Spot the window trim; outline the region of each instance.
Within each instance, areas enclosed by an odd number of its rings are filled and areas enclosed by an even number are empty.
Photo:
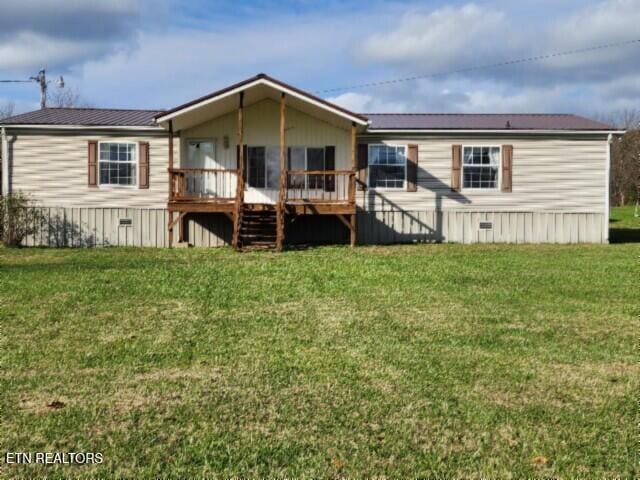
[[[461,158],[460,163],[461,167],[460,174],[460,180],[461,192],[465,191],[470,192],[489,192],[493,193],[501,190],[502,172],[502,145],[494,144],[462,144],[461,149]],[[464,187],[464,171],[465,167],[464,158],[465,158],[464,154],[465,148],[498,148],[498,166],[497,164],[498,173],[496,179],[496,186],[491,188],[475,187]]]
[[[137,189],[139,185],[139,177],[140,173],[139,162],[139,146],[138,142],[129,140],[99,140],[97,146],[97,187],[107,189]],[[122,163],[132,163],[136,166],[135,183],[127,185],[106,183],[103,184],[100,180],[100,163],[111,162],[110,160],[101,160],[101,144],[130,144],[134,146],[135,158],[134,162],[119,162]],[[117,163],[116,161],[111,163]]]
[[[367,158],[371,160],[371,147],[375,146],[396,147],[394,148],[403,147],[404,149],[404,156],[405,160],[404,167],[404,172],[403,185],[400,187],[375,187],[371,186],[370,174],[371,172],[371,163],[369,160],[367,163],[367,187],[372,190],[377,191],[399,191],[406,190],[407,186],[407,166],[408,144],[394,143],[369,143],[367,147]]]
[[[218,155],[217,142],[217,137],[198,137],[196,138],[185,138],[185,144],[184,144],[186,155],[186,159],[188,162],[189,148],[191,142],[199,142],[197,143],[209,142],[213,144],[214,156],[214,162],[220,164],[217,159]],[[188,168],[190,167],[185,167]]]

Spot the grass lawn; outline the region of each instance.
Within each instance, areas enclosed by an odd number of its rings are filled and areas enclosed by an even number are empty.
[[[103,452],[104,464],[85,466],[4,465],[4,476],[234,476],[415,476],[510,477],[553,476],[569,477],[636,476],[638,443],[638,355],[640,244],[565,246],[424,245],[383,247],[331,247],[288,252],[235,254],[228,249],[192,250],[114,249],[78,250],[0,249],[0,314],[3,340],[2,443],[4,451]]]
[[[640,217],[635,217],[635,205],[628,205],[628,206],[612,208],[610,222],[610,240],[617,243],[632,242],[640,242]]]

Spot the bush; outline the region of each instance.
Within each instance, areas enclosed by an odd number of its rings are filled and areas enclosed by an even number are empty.
[[[38,233],[43,223],[44,218],[40,210],[32,198],[27,194],[20,192],[16,192],[8,195],[0,196],[0,241],[8,246],[19,246],[27,236]]]

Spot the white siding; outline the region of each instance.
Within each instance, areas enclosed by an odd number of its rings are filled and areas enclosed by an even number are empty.
[[[404,138],[386,137],[383,143],[402,144],[415,143],[419,145],[418,164],[418,192],[388,190],[359,192],[358,205],[367,210],[428,210],[437,208],[459,210],[488,211],[534,211],[591,212],[604,213],[606,208],[607,183],[606,176],[607,145],[606,138],[530,137],[517,138],[501,137],[429,137],[411,140]],[[458,193],[451,191],[451,149],[453,144],[472,145],[513,145],[513,192],[504,194],[498,190],[488,191],[462,191]],[[359,143],[377,143],[372,139],[365,139]]]
[[[11,143],[12,181],[12,191],[20,190],[30,193],[44,206],[68,207],[123,207],[166,208],[168,191],[168,137],[134,136],[119,136],[51,133],[53,134],[18,134]],[[146,141],[150,144],[149,156],[150,170],[149,189],[139,189],[135,187],[88,187],[88,169],[87,146],[89,140],[131,141],[135,142]],[[179,158],[179,139],[174,141],[175,159]]]

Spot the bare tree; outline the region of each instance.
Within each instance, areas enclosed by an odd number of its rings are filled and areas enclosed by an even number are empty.
[[[640,170],[640,109],[627,109],[613,112],[606,115],[595,115],[599,120],[626,131],[623,137],[615,140],[612,146],[611,157],[610,196],[612,205],[624,205],[637,199],[640,188],[639,182]]]
[[[63,107],[67,108],[74,107],[86,107],[91,106],[83,100],[79,92],[72,87],[65,87],[61,88],[52,89],[48,95],[48,107]]]
[[[611,112],[607,114],[596,114],[595,118],[603,122],[621,129],[630,130],[638,129],[640,126],[640,109],[625,109],[622,110]]]
[[[15,107],[15,103],[11,101],[0,104],[0,119],[6,118],[10,117],[14,115]]]
[[[628,130],[623,137],[613,143],[611,161],[611,196],[612,200],[615,205],[624,205],[633,201],[637,194],[637,181],[640,174],[639,170],[640,144],[640,130],[637,129],[633,130]]]

